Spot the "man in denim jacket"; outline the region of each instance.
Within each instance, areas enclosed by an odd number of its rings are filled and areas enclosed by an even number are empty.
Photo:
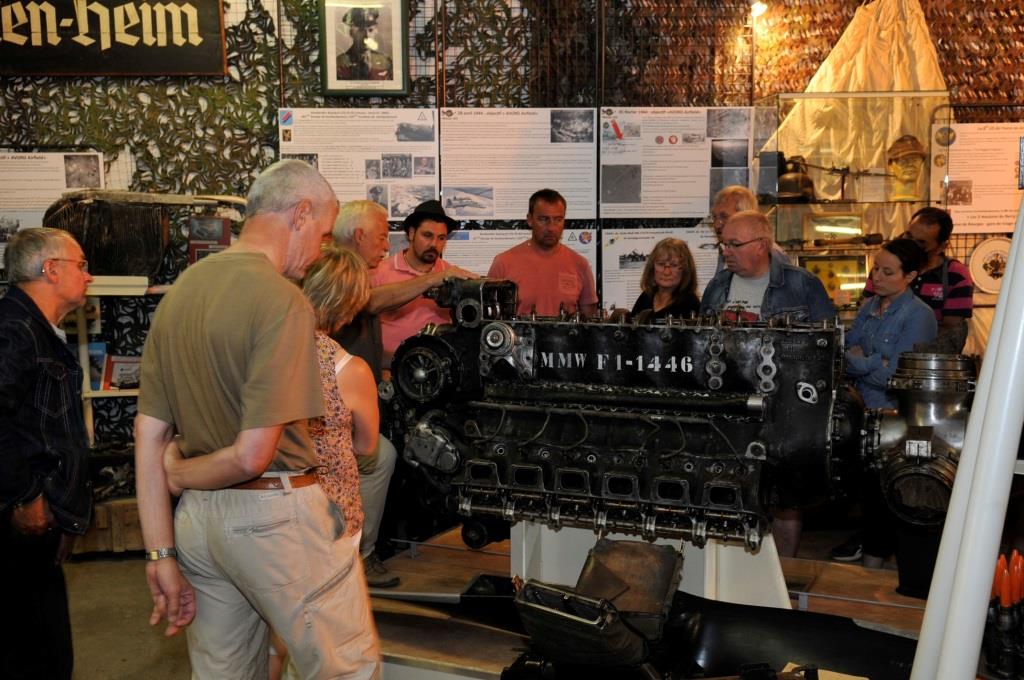
[[[820,280],[802,268],[790,265],[771,255],[773,242],[771,226],[766,217],[759,212],[751,210],[738,212],[730,218],[723,229],[719,246],[727,267],[709,281],[702,298],[701,314],[716,313],[732,320],[755,321],[787,316],[793,321],[814,322],[835,318],[835,310]]]
[[[61,562],[69,555],[74,535],[86,532],[91,515],[91,493],[87,479],[87,440],[81,408],[82,372],[58,325],[61,318],[84,303],[87,285],[92,281],[81,247],[66,231],[35,228],[18,231],[5,250],[5,266],[12,287],[0,301],[0,532],[0,583],[5,584],[3,623],[0,628],[0,677],[7,679],[35,678],[70,679],[73,662],[67,597]]]
[[[835,310],[820,280],[804,269],[787,264],[781,257],[772,255],[773,242],[771,225],[763,214],[754,209],[732,214],[722,230],[719,245],[726,268],[715,275],[705,289],[701,304],[701,314],[716,313],[726,320],[756,321],[785,317],[797,322],[817,322],[835,317]],[[796,556],[802,525],[802,512],[795,508],[776,508],[774,512],[773,533],[780,555],[790,557]]]

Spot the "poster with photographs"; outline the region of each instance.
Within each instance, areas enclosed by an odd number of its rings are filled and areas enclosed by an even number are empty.
[[[552,188],[567,198],[567,219],[592,219],[596,217],[596,192],[593,179],[596,173],[595,109],[512,109],[444,108],[439,112],[444,131],[440,141],[443,203],[447,213],[458,219],[524,220],[527,215],[529,195],[542,188]]]
[[[989,233],[1012,232],[1024,192],[1019,186],[1021,173],[1019,153],[1024,135],[1024,122],[1009,123],[975,123],[971,124],[941,123],[932,125],[930,150],[931,180],[931,199],[949,211],[953,219],[955,233]]]
[[[3,268],[3,255],[7,243],[17,230],[24,228],[41,226],[43,216],[47,208],[65,192],[76,189],[104,189],[104,171],[103,154],[94,152],[26,153],[0,152],[0,268]]]
[[[745,107],[712,108],[654,107],[606,108],[600,109],[601,166],[600,171],[600,213],[603,218],[699,218],[708,215],[711,198],[723,187],[734,184],[749,186],[752,145],[752,109]]]
[[[405,0],[375,0],[371,4],[361,0],[319,0],[321,46],[320,50],[322,82],[325,95],[403,95],[408,93],[407,20]]]
[[[342,203],[358,199],[371,200],[387,208],[390,220],[401,220],[420,203],[439,197],[438,166],[438,131],[436,111],[424,109],[280,109],[278,115],[281,158],[296,158],[315,165],[332,186]]]
[[[602,247],[602,299],[606,307],[631,309],[641,291],[643,273],[649,256],[656,244],[665,238],[675,238],[685,241],[695,261],[698,292],[702,291],[714,274],[717,263],[718,254],[714,232],[709,223],[702,222],[693,228],[646,229],[605,229],[601,231]]]

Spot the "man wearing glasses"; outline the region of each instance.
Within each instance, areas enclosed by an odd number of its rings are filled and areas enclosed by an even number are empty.
[[[834,318],[835,310],[820,280],[805,270],[788,264],[771,255],[773,242],[771,226],[766,217],[756,210],[740,211],[728,219],[722,231],[722,239],[719,245],[725,264],[725,269],[717,274],[707,285],[702,298],[701,314],[717,313],[728,319],[747,321],[766,320],[787,315],[792,321],[813,322]]]
[[[772,255],[773,242],[771,225],[766,217],[756,210],[739,211],[730,217],[722,230],[719,246],[726,268],[715,275],[705,289],[701,305],[701,314],[718,313],[724,320],[761,321],[784,316],[796,322],[818,322],[835,317],[835,310],[820,280],[809,272]],[[802,512],[794,508],[778,508],[774,510],[773,533],[779,554],[788,557],[796,556],[802,527]]]
[[[968,267],[956,259],[950,258],[944,254],[953,230],[952,218],[947,211],[936,207],[924,207],[915,212],[903,237],[912,239],[925,250],[928,258],[923,269],[911,285],[913,292],[932,308],[939,325],[939,335],[931,345],[934,352],[961,353],[966,342],[968,331],[968,320],[973,316],[973,284]],[[875,295],[869,278],[864,291],[864,298]]]
[[[64,332],[57,327],[62,317],[85,303],[87,285],[92,281],[81,247],[67,232],[46,228],[19,230],[5,249],[5,266],[11,287],[0,301],[0,582],[8,585],[4,597],[5,622],[0,628],[4,651],[0,651],[0,676],[6,679],[37,678],[69,679],[72,673],[73,655],[66,589],[61,564],[70,553],[74,536],[86,533],[91,514],[91,497],[86,468],[87,440],[81,408],[82,369],[67,346]]]
[[[751,190],[741,185],[731,185],[723,188],[714,196],[711,210],[712,224],[718,242],[722,243],[722,233],[725,225],[729,218],[741,211],[758,210],[758,200]],[[782,264],[791,264],[788,253],[773,241],[771,253],[772,257],[781,258]],[[715,272],[716,274],[725,268],[725,260],[720,250]]]
[[[497,255],[488,271],[488,278],[513,280],[518,286],[518,314],[524,316],[533,313],[542,316],[557,316],[561,310],[571,314],[578,311],[585,317],[596,316],[598,300],[594,275],[586,259],[561,243],[565,222],[567,204],[562,194],[550,189],[542,189],[530,196],[527,222],[531,229],[531,239]]]

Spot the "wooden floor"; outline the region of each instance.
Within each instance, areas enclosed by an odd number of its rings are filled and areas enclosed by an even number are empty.
[[[527,643],[524,637],[464,618],[421,600],[446,600],[453,605],[480,573],[506,577],[510,574],[507,542],[493,545],[482,551],[470,551],[463,544],[458,530],[454,529],[437,537],[427,544],[420,544],[387,560],[388,568],[402,578],[399,587],[372,591],[374,612],[385,662],[436,671],[457,670],[459,674],[468,677],[495,678],[526,649]]]
[[[906,636],[916,638],[922,623],[925,604],[923,600],[902,596],[896,592],[897,572],[891,569],[870,569],[855,565],[815,560],[781,558],[782,566],[794,608],[849,617],[861,623]]]
[[[485,551],[470,551],[462,544],[458,530],[451,530],[424,544],[420,544],[389,559],[388,567],[402,578],[398,588],[372,591],[384,658],[388,662],[433,670],[460,669],[463,674],[473,677],[494,678],[526,648],[526,640],[520,636],[463,618],[448,608],[433,606],[426,599],[457,601],[458,597],[480,573],[506,577],[510,574],[509,542],[491,544]],[[794,608],[849,617],[868,627],[916,638],[923,616],[925,602],[896,594],[897,572],[891,569],[867,569],[859,566],[804,559],[782,559],[782,565]]]

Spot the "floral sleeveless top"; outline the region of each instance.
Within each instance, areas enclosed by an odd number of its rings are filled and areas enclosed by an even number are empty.
[[[337,343],[319,330],[315,333],[319,369],[323,392],[324,416],[309,420],[309,431],[314,443],[319,467],[317,471],[320,484],[326,496],[342,510],[346,521],[346,536],[352,536],[363,528],[363,513],[359,487],[359,474],[353,449],[352,430],[353,423],[352,414],[344,402],[337,385],[335,356],[342,349]]]

